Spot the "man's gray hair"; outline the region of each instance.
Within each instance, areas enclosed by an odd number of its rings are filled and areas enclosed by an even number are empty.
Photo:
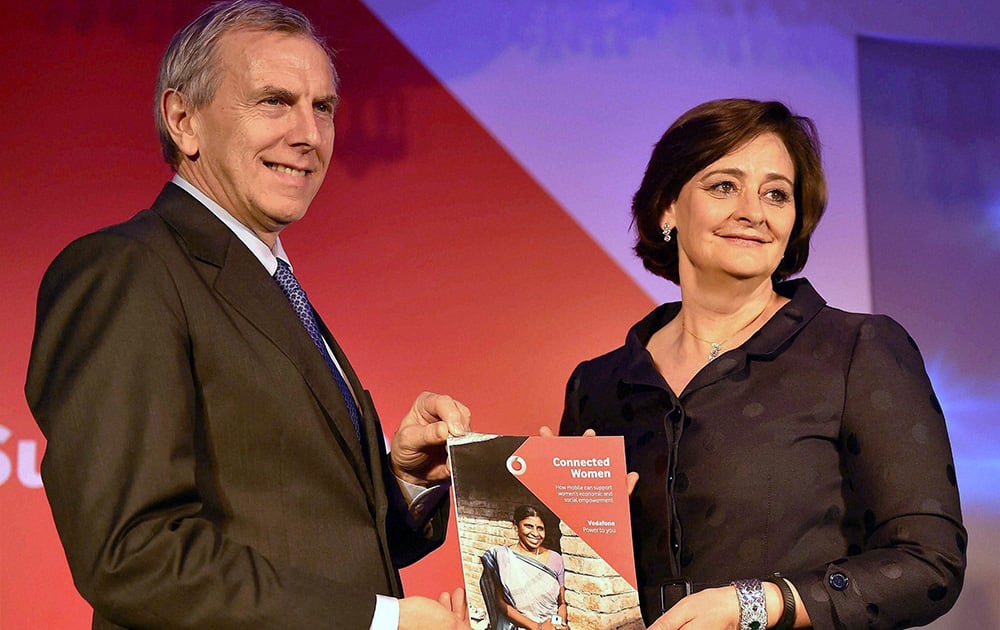
[[[161,108],[162,96],[166,90],[173,89],[183,94],[189,106],[196,109],[211,103],[220,82],[221,72],[218,56],[218,42],[225,33],[234,30],[254,30],[304,35],[319,44],[331,59],[330,65],[335,87],[339,85],[339,78],[332,60],[333,55],[308,18],[299,11],[269,0],[237,0],[213,4],[203,11],[195,20],[175,34],[162,58],[157,79],[154,113],[155,122],[165,160],[176,170],[181,160],[181,152],[169,133]]]

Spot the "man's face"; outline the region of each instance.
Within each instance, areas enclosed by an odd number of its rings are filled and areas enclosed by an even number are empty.
[[[335,133],[333,115],[338,100],[329,59],[320,45],[303,35],[244,30],[226,33],[219,41],[220,82],[212,102],[192,112],[190,123],[197,153],[193,160],[184,160],[177,171],[272,246],[280,230],[303,217],[323,181],[332,153]]]

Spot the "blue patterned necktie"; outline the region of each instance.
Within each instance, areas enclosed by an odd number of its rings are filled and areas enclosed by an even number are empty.
[[[284,294],[329,368],[342,394],[358,438],[361,442],[360,413],[350,389],[346,381],[327,350],[316,319],[315,312],[308,299],[306,294],[294,276],[289,266],[285,261],[278,259],[278,267],[273,277]]]

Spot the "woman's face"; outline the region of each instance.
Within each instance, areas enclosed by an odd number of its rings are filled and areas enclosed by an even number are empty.
[[[693,276],[708,280],[721,275],[741,279],[768,279],[777,268],[786,249],[796,218],[794,195],[794,164],[782,140],[774,133],[764,133],[703,169],[684,185],[677,199],[664,213],[661,221],[676,227],[681,281]]]
[[[537,516],[530,516],[520,521],[516,524],[517,534],[521,545],[530,551],[537,551],[541,546],[545,537],[545,526],[541,518]]]

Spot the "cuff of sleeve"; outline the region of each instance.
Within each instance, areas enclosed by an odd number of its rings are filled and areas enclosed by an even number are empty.
[[[380,594],[376,596],[376,604],[370,630],[398,630],[399,622],[399,604],[398,599]]]
[[[833,563],[823,568],[803,574],[791,575],[782,574],[785,578],[796,586],[805,608],[809,615],[814,630],[836,630],[842,628],[867,627],[868,621],[866,605],[849,569],[841,564]]]
[[[448,493],[450,489],[450,484],[444,483],[428,487],[424,487],[409,483],[397,477],[398,482],[404,497],[408,503],[406,522],[412,530],[418,531],[422,528],[433,513],[435,508]]]

